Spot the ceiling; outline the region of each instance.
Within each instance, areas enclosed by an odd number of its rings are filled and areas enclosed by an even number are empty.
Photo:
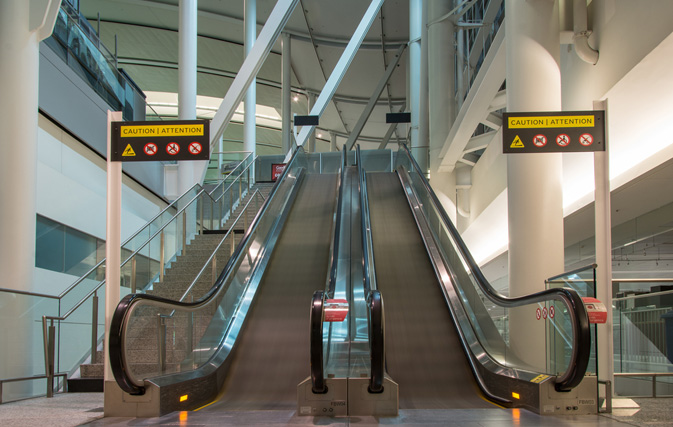
[[[100,26],[100,39],[112,51],[116,43],[119,63],[144,91],[177,92],[178,30],[178,0],[80,0],[80,11],[95,27]],[[293,113],[307,114],[308,93],[319,94],[370,2],[359,0],[325,1],[321,0],[300,0],[284,30],[292,36],[291,59],[293,73],[292,86],[300,95],[293,107]],[[358,120],[366,104],[399,46],[407,43],[409,28],[409,0],[387,0],[372,25],[360,49],[320,121],[319,128],[337,133],[337,145],[343,144]],[[243,61],[243,26],[244,0],[198,0],[198,65],[200,71],[197,84],[199,95],[223,97]],[[385,114],[402,109],[406,102],[406,57],[404,53],[400,63],[390,79],[361,134],[362,148],[375,148],[390,126],[385,123]],[[268,105],[280,111],[281,46],[278,40],[258,76],[258,104]],[[257,0],[258,33],[275,5],[276,0]],[[407,131],[401,126],[397,135],[403,138]],[[327,132],[322,132],[325,139],[329,139]]]

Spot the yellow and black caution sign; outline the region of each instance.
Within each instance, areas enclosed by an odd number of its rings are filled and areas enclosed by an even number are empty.
[[[124,150],[122,154],[123,157],[131,157],[136,156],[136,154],[130,144],[128,144],[126,148]]]
[[[111,160],[124,162],[135,161],[161,161],[210,160],[210,148],[209,121],[205,120],[174,120],[158,122],[154,121],[112,122],[112,141]]]
[[[517,135],[514,139],[510,146],[510,148],[525,148],[525,146],[519,136]]]
[[[605,112],[600,110],[594,111],[544,112],[513,112],[503,113],[503,153],[539,153],[562,152],[586,152],[605,151]]]

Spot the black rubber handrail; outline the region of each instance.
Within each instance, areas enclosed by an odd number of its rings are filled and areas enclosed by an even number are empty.
[[[383,384],[385,372],[385,336],[384,332],[385,326],[382,295],[377,287],[374,257],[373,251],[370,252],[371,230],[369,226],[369,209],[366,180],[366,173],[362,164],[360,148],[359,143],[356,147],[356,161],[358,168],[361,220],[363,278],[364,294],[367,300],[369,324],[370,366],[370,378],[369,391],[373,393],[379,393],[383,391]],[[370,267],[370,257],[373,263]]]
[[[290,161],[257,214],[213,286],[207,293],[198,300],[193,302],[181,302],[152,295],[144,294],[131,294],[124,297],[117,306],[113,315],[111,322],[109,345],[110,366],[116,381],[122,390],[133,395],[142,395],[145,391],[145,387],[135,384],[129,374],[129,370],[123,352],[123,338],[128,320],[127,315],[135,304],[143,300],[158,302],[175,309],[196,307],[207,304],[218,292],[224,284],[227,276],[231,273],[242,250],[248,243],[258,224],[268,207],[281,183],[286,177],[300,152],[303,152],[303,148],[298,148],[293,154]]]
[[[519,297],[505,297],[492,287],[485,277],[469,251],[457,230],[449,218],[414,158],[406,144],[401,144],[401,149],[405,152],[417,174],[421,177],[421,181],[443,223],[449,231],[459,250],[470,269],[481,291],[494,303],[503,307],[517,307],[554,299],[562,301],[568,306],[573,330],[573,341],[572,352],[567,371],[563,374],[555,378],[555,390],[560,391],[569,391],[582,381],[589,362],[591,346],[591,334],[588,316],[581,297],[574,290],[567,288],[554,288]]]
[[[337,182],[337,192],[336,211],[334,229],[332,236],[330,257],[329,262],[330,267],[328,276],[326,282],[326,291],[320,290],[314,292],[311,306],[310,321],[310,342],[309,346],[310,356],[310,368],[313,393],[322,394],[327,392],[327,388],[324,377],[323,331],[324,309],[324,303],[326,298],[333,298],[335,290],[338,266],[339,246],[341,227],[343,188],[345,173],[347,162],[346,150],[344,145],[341,155],[341,163],[339,171],[339,178]],[[328,338],[328,349],[331,338],[331,334]]]
[[[370,353],[370,366],[371,372],[370,381],[368,389],[369,393],[382,393],[384,389],[383,385],[385,370],[385,320],[383,302],[380,291],[376,290],[371,290],[368,304],[369,308],[369,331]]]
[[[319,394],[323,394],[327,392],[327,387],[325,382],[323,362],[323,344],[322,340],[323,330],[324,306],[324,291],[319,290],[314,292],[312,299],[310,315],[310,345],[311,349],[310,356],[310,368],[313,393]]]

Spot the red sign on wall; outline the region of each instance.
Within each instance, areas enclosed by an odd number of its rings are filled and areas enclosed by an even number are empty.
[[[271,180],[275,182],[283,173],[285,169],[286,165],[287,164],[281,163],[283,164],[272,164],[271,167]]]

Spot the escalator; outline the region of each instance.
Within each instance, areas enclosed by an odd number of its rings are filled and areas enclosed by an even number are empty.
[[[252,306],[248,314],[249,318],[239,336],[219,399],[203,410],[222,410],[226,409],[249,410],[292,409],[296,406],[296,386],[307,374],[309,349],[307,301],[317,283],[324,282],[327,275],[330,238],[335,202],[336,174],[311,174],[304,179],[260,284]]]
[[[151,295],[130,295],[121,301],[113,317],[110,336],[110,357],[112,369],[119,390],[115,390],[119,412],[139,416],[155,416],[178,410],[193,410],[201,407],[203,411],[289,409],[296,407],[296,386],[309,372],[308,328],[309,320],[307,305],[314,289],[326,280],[330,266],[338,179],[341,169],[337,167],[337,173],[324,173],[326,169],[315,169],[303,149],[299,148],[210,291],[196,302],[178,302]],[[159,346],[151,337],[159,333]]]
[[[386,173],[373,167],[366,174],[358,147],[356,161],[358,172],[345,173],[346,155],[342,153],[339,174],[322,174],[299,148],[211,291],[198,301],[177,303],[148,295],[132,295],[121,301],[113,318],[110,339],[111,363],[123,405],[134,403],[137,416],[158,415],[180,410],[230,410],[297,409],[301,416],[329,412],[331,407],[345,409],[340,414],[372,415],[397,414],[398,384],[400,409],[489,408],[496,404],[548,413],[596,413],[596,379],[584,381],[590,338],[586,312],[577,294],[570,290],[552,289],[516,298],[503,297],[489,286],[405,146],[392,173],[392,155]],[[562,347],[547,346],[551,356],[561,360],[543,370],[528,367],[513,355],[497,322],[506,321],[510,311],[523,306],[534,309],[542,304],[555,304],[556,313],[567,312],[566,340],[557,340]],[[149,368],[133,366],[134,349],[128,343],[139,332],[154,328],[172,349],[172,354],[159,344],[157,362]],[[338,295],[350,295],[347,328],[325,323],[325,305]],[[155,352],[147,342],[142,359],[153,359]],[[167,372],[166,358],[178,366]],[[312,292],[314,297],[309,318],[308,301]],[[547,342],[554,343],[553,331],[548,331]],[[497,306],[499,314],[494,318],[491,309]],[[325,291],[313,292],[327,282]],[[310,371],[311,376],[296,387]]]
[[[376,262],[377,283],[385,302],[386,314],[386,365],[388,374],[399,384],[399,395],[400,409],[485,408],[494,406],[482,398],[467,361],[445,300],[397,174],[393,173],[370,173],[367,177],[373,246]]]

